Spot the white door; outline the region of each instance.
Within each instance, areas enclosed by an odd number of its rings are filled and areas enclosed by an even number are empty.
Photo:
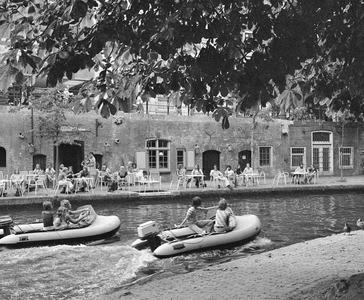
[[[315,167],[319,170],[319,174],[322,175],[332,175],[333,173],[333,162],[332,147],[331,147],[327,145],[315,145],[313,146],[312,161]]]

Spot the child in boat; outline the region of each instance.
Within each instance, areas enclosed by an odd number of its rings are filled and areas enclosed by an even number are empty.
[[[84,209],[73,211],[71,209],[71,205],[69,200],[65,199],[62,199],[60,203],[60,207],[65,207],[67,211],[67,214],[73,216],[73,217],[78,216],[82,213],[87,213],[88,211],[88,209]]]
[[[181,227],[187,222],[189,228],[193,230],[195,232],[199,234],[205,234],[211,232],[212,227],[213,225],[213,221],[211,220],[199,220],[198,217],[199,213],[201,212],[205,213],[205,217],[209,210],[218,208],[216,207],[218,206],[209,207],[207,208],[201,207],[202,202],[200,197],[194,197],[192,200],[192,205],[188,210],[185,218],[178,227]],[[201,230],[202,227],[206,227],[206,231]]]
[[[76,224],[85,218],[87,216],[83,213],[81,213],[79,217],[76,219],[72,218],[68,213],[68,211],[66,207],[62,207],[62,206],[58,208],[57,212],[57,216],[54,222],[54,227],[56,230],[60,230],[68,228],[70,223]]]
[[[43,231],[47,231],[54,230],[54,224],[53,226],[54,218],[53,204],[49,201],[44,201],[43,204],[42,218],[43,222]]]
[[[232,210],[227,205],[227,201],[223,198],[220,199],[218,206],[218,210],[216,211],[214,228],[215,232],[219,233],[226,232],[230,231],[234,229],[236,225],[236,222],[234,214]]]

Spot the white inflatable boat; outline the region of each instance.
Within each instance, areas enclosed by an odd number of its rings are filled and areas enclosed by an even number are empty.
[[[4,216],[0,217],[0,246],[13,247],[23,247],[60,244],[74,244],[103,239],[111,237],[117,232],[121,224],[120,219],[116,216],[98,216],[90,205],[79,207],[77,210],[84,209],[89,209],[88,221],[78,226],[73,226],[69,229],[59,230],[43,231],[43,223],[39,223],[18,225],[14,224],[12,220],[9,216]]]
[[[164,258],[178,255],[197,251],[227,247],[245,243],[254,239],[261,232],[261,223],[258,217],[254,215],[245,215],[243,216],[236,216],[236,226],[232,231],[224,233],[213,233],[206,235],[198,235],[187,227],[177,229],[170,229],[160,232],[156,223],[152,221],[142,224],[138,227],[138,234],[139,238],[131,245],[138,250],[149,246],[156,257]]]

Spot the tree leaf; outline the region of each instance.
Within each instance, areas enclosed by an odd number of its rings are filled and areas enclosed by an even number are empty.
[[[105,100],[102,100],[99,107],[100,113],[101,116],[106,119],[110,117],[110,112],[109,108],[108,101],[104,99]]]

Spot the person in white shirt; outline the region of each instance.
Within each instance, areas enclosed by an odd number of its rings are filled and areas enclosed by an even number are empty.
[[[220,185],[219,182],[222,181],[224,182],[226,187],[227,187],[231,190],[233,189],[230,184],[230,183],[227,177],[224,177],[222,173],[217,169],[217,165],[214,165],[214,167],[210,172],[210,177],[211,177],[218,182],[218,186],[220,189]]]
[[[243,173],[244,177],[243,176],[244,180],[244,184],[247,185],[248,181],[253,180],[253,178],[248,174],[253,174],[253,168],[249,165],[251,164],[247,163],[245,168],[244,169]]]
[[[232,182],[233,183],[235,184],[236,180],[235,179],[235,173],[232,169],[230,165],[229,164],[226,168],[225,172],[225,176],[229,181],[231,186]],[[236,188],[236,185],[235,186]]]

